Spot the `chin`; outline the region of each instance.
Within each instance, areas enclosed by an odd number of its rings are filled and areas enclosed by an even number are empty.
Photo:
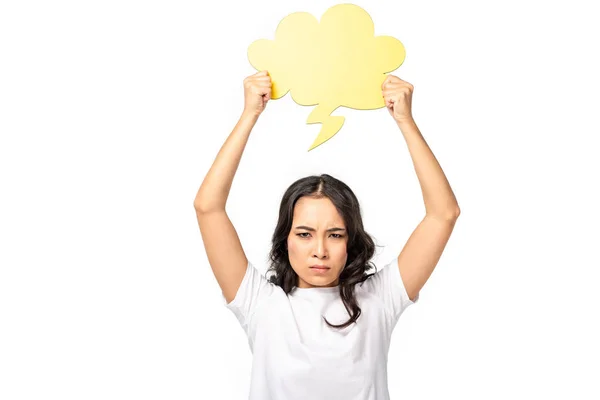
[[[315,286],[323,287],[330,286],[335,286],[334,283],[337,279],[332,279],[329,277],[311,277],[303,280],[310,285]]]

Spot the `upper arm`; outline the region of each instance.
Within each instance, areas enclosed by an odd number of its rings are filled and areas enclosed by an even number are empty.
[[[457,217],[441,218],[433,216],[425,216],[413,232],[398,257],[398,268],[410,299],[415,298],[431,275],[437,264],[448,241],[453,230]]]
[[[225,210],[206,212],[196,211],[197,218],[203,242],[212,271],[218,283],[227,302],[231,302],[235,297],[246,272],[248,261],[236,231]]]

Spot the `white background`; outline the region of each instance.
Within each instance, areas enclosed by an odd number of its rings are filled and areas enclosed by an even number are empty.
[[[334,1],[161,1],[119,1],[4,1],[0,7],[0,397],[4,399],[245,399],[249,388],[251,354],[241,326],[223,304],[220,291],[206,258],[193,208],[194,197],[218,151],[237,121],[243,108],[243,78],[256,72],[247,60],[247,46],[258,38],[272,39],[279,21],[291,12],[306,11],[320,18]],[[598,157],[600,66],[597,48],[600,30],[591,1],[419,1],[359,1],[374,21],[376,35],[391,35],[406,47],[406,62],[393,73],[414,85],[413,114],[420,129],[441,164],[463,211],[439,264],[420,294],[420,302],[405,312],[394,333],[388,365],[391,399],[600,399],[598,259],[599,226]],[[324,144],[307,153],[321,126],[304,123],[312,108],[298,105],[288,96],[270,101],[250,136],[226,206],[249,259],[264,271],[281,195],[294,180],[313,173],[329,173],[348,183],[361,201],[365,226],[381,247],[374,261],[378,266],[396,256],[424,213],[420,189],[404,139],[386,109],[359,111],[341,107],[333,113],[347,117],[341,132]]]

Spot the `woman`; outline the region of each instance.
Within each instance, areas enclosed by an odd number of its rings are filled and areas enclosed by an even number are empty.
[[[418,293],[432,273],[450,236],[459,214],[459,206],[441,168],[416,126],[411,113],[412,85],[390,74],[382,85],[382,95],[389,112],[405,137],[421,187],[427,214],[413,232],[400,254],[381,270],[367,274],[373,267],[369,261],[374,253],[374,243],[363,227],[359,203],[350,188],[342,182],[326,174],[299,179],[288,188],[282,199],[279,218],[272,240],[270,278],[265,278],[247,259],[236,232],[225,211],[226,200],[249,134],[270,98],[272,81],[265,70],[244,79],[245,102],[242,116],[222,147],[199,189],[194,204],[202,238],[212,270],[221,289],[226,305],[236,316],[247,335],[253,355],[250,400],[339,399],[389,400],[387,381],[387,354],[392,332],[402,312],[418,300]]]

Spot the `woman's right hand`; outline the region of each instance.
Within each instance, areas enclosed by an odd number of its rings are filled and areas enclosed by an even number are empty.
[[[272,85],[271,79],[267,71],[260,71],[250,76],[249,76],[244,79],[244,96],[245,100],[244,107],[244,113],[249,113],[258,116],[262,113],[271,97]]]

